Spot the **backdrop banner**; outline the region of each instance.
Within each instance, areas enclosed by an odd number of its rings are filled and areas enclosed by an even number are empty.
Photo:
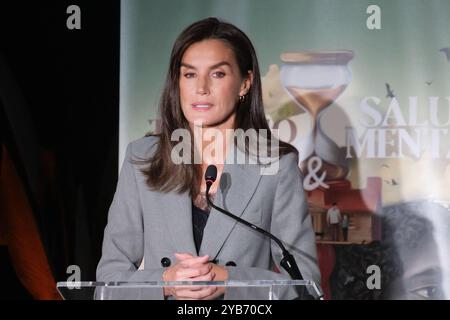
[[[300,151],[299,165],[304,175],[304,185],[315,230],[322,280],[321,285],[327,299],[450,299],[450,2],[446,0],[279,0],[171,0],[122,0],[121,17],[120,160],[121,164],[127,143],[158,127],[158,103],[168,66],[171,48],[178,34],[191,23],[207,17],[214,16],[234,24],[248,35],[255,46],[261,69],[265,109],[271,129],[278,129],[279,138],[292,144]],[[341,214],[338,224],[330,224],[329,211],[335,202]]]

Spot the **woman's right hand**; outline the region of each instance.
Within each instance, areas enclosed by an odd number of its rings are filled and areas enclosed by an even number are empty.
[[[163,274],[163,281],[213,281],[215,275],[212,268],[213,267],[212,263],[209,263],[209,256],[195,257],[189,254],[181,254],[175,253],[177,260],[176,264],[166,269]],[[196,300],[206,298],[213,295],[218,288],[214,286],[182,287],[177,286],[175,287],[164,287],[164,296],[172,296],[176,299],[183,299],[187,300],[192,299]]]

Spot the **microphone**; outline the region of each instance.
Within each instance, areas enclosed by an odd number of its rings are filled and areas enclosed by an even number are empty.
[[[217,206],[210,200],[209,195],[209,191],[212,185],[215,181],[217,177],[217,167],[214,165],[209,165],[205,173],[206,189],[206,194],[207,202],[214,208],[220,212],[245,225],[259,232],[273,240],[281,248],[283,257],[280,264],[287,272],[293,280],[304,280],[293,255],[287,250],[283,244],[279,239],[269,232],[239,217]],[[300,296],[303,297],[304,295],[304,288],[299,291],[301,291]],[[312,296],[306,293],[307,298],[312,298]]]

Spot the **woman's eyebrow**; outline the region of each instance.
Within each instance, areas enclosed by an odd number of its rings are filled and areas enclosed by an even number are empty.
[[[219,67],[222,66],[227,66],[231,68],[230,62],[229,64],[227,61],[222,61],[218,63],[213,65],[213,66],[210,67],[210,69],[214,69]]]
[[[209,67],[209,69],[214,69],[224,65],[230,67],[231,69],[231,66],[229,62],[225,61],[221,61],[221,62],[215,64]],[[196,67],[187,63],[182,62],[181,65],[181,67],[185,67],[191,69],[196,69]]]

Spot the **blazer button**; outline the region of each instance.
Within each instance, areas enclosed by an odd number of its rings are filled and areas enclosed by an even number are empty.
[[[227,266],[231,266],[235,267],[236,265],[237,264],[233,261],[229,261],[224,265]]]
[[[165,257],[164,256],[161,260],[161,265],[164,267],[169,267],[171,264],[171,260],[169,258]]]

